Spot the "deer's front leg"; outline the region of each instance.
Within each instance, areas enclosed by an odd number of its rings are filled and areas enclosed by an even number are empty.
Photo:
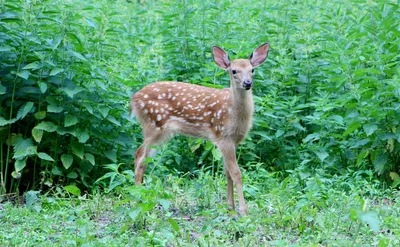
[[[234,198],[233,191],[233,181],[230,174],[229,170],[225,162],[224,166],[225,172],[227,179],[227,202],[229,206],[230,206],[232,210],[235,210]]]
[[[236,154],[235,150],[236,148],[234,142],[228,141],[224,141],[218,145],[223,156],[225,165],[228,170],[228,171],[233,182],[236,186],[238,196],[239,204],[239,213],[243,215],[247,215],[248,213],[247,206],[243,195],[242,186],[242,176],[236,160]],[[229,202],[229,192],[230,194],[229,187],[229,178],[228,181],[228,204]],[[233,193],[233,187],[232,189],[232,195]],[[233,194],[232,196],[232,201],[233,199]]]

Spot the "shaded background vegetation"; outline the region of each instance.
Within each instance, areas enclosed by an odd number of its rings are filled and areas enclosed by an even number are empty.
[[[157,80],[177,80],[217,87],[229,85],[227,74],[212,63],[210,47],[216,45],[226,48],[232,58],[247,57],[256,46],[266,41],[270,42],[271,48],[267,62],[256,71],[254,95],[256,107],[254,126],[248,138],[238,149],[241,167],[250,171],[259,166],[282,177],[295,169],[305,176],[317,172],[334,175],[359,172],[361,177],[371,174],[395,187],[399,185],[400,155],[400,24],[399,4],[394,1],[255,1],[250,4],[246,1],[147,1],[143,4],[122,1],[0,1],[0,145],[1,175],[0,194],[33,188],[49,189],[56,184],[74,184],[89,190],[94,187],[94,182],[107,171],[102,165],[123,163],[123,169],[132,169],[132,155],[142,139],[139,126],[127,116],[129,96],[143,86]],[[193,174],[200,169],[221,172],[219,154],[209,142],[194,139],[176,138],[161,149],[162,155],[154,171],[163,174],[173,171]]]

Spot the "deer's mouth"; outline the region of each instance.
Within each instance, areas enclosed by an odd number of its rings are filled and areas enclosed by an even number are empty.
[[[250,90],[252,86],[251,84],[249,85],[250,84],[246,84],[242,86],[244,87],[243,88],[246,90]]]

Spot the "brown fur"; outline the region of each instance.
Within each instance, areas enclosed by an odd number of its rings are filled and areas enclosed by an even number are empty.
[[[150,146],[159,144],[178,134],[208,139],[217,145],[223,155],[228,184],[227,195],[228,204],[234,209],[233,182],[236,186],[239,199],[240,213],[247,214],[247,207],[243,195],[241,173],[237,164],[235,150],[236,146],[244,139],[251,126],[253,111],[253,101],[251,91],[253,68],[265,61],[268,51],[269,44],[264,44],[255,50],[249,59],[238,59],[231,62],[225,51],[217,47],[213,47],[213,57],[218,66],[226,70],[230,74],[231,82],[230,88],[224,89],[215,89],[187,83],[167,81],[154,83],[146,86],[131,97],[131,112],[135,114],[143,129],[144,141],[135,154],[135,182],[140,185],[143,181],[143,175],[146,167],[143,163],[145,157],[149,155]]]

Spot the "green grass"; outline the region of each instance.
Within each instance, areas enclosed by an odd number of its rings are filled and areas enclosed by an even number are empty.
[[[244,181],[250,215],[239,217],[235,212],[229,211],[225,203],[225,190],[226,184],[224,176],[212,176],[205,172],[199,173],[199,178],[190,180],[186,178],[170,175],[161,179],[153,174],[147,177],[147,184],[142,188],[124,186],[117,189],[118,193],[114,194],[99,193],[78,198],[63,198],[61,192],[44,197],[29,199],[28,204],[23,207],[15,206],[10,203],[0,204],[0,246],[205,246],[398,246],[400,242],[400,221],[399,192],[386,191],[379,182],[362,180],[355,174],[351,177],[326,178],[317,175],[312,177],[302,174],[293,174],[282,181],[261,169],[244,173]]]

